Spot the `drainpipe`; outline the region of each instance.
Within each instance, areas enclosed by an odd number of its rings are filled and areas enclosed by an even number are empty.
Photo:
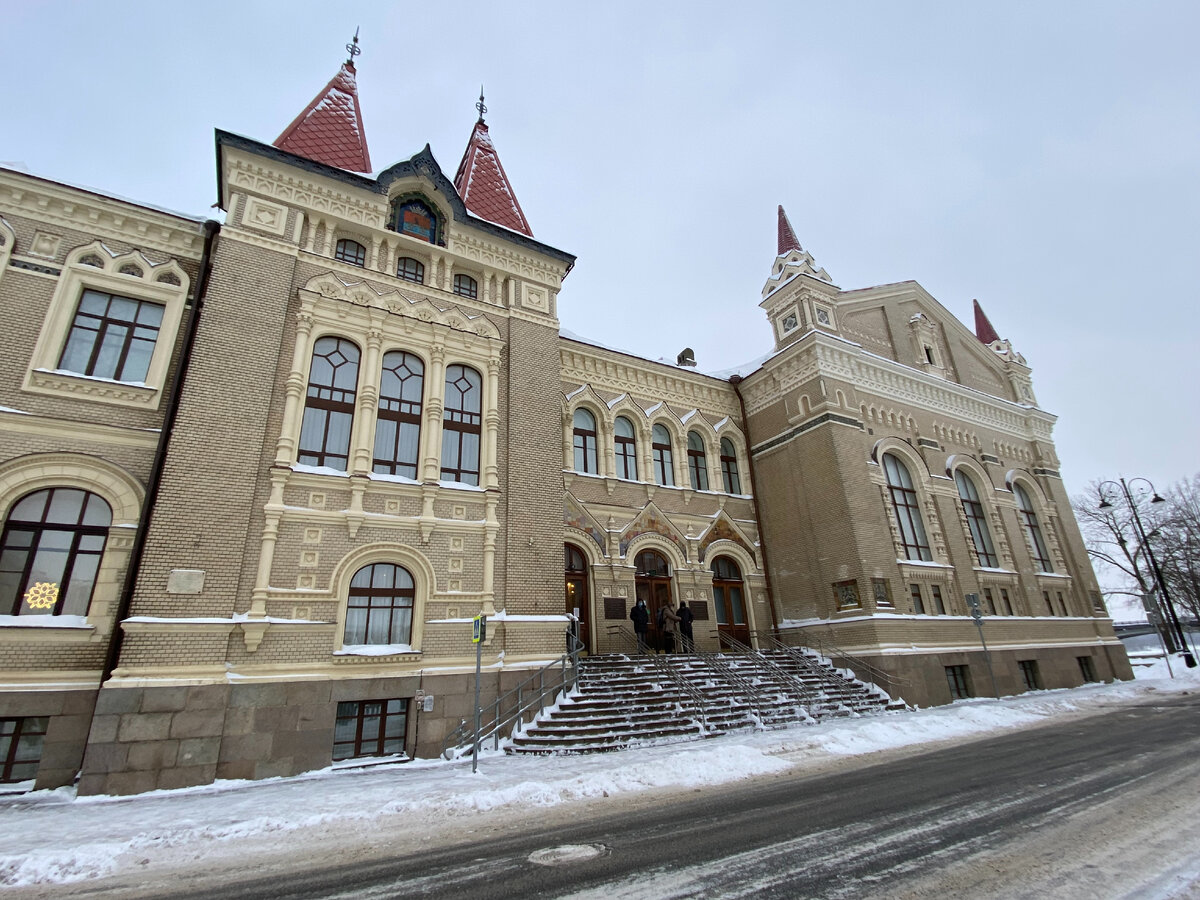
[[[159,438],[119,599],[104,665],[100,680],[101,685],[110,678],[118,663],[124,634],[120,623],[128,616],[160,484],[171,435],[175,422],[196,335],[204,298],[209,283],[212,265],[212,253],[221,223],[208,219],[204,224],[204,244],[193,299],[193,310],[185,331],[174,375],[166,396],[166,406]]]
[[[772,584],[766,543],[754,472],[754,463],[750,445],[750,436],[744,399],[738,387],[743,380],[741,375],[733,375],[729,380],[739,401],[742,431],[747,441],[747,475],[749,476],[751,493],[759,535],[759,544],[762,555],[764,576],[772,620],[772,628],[778,633],[778,616]]]

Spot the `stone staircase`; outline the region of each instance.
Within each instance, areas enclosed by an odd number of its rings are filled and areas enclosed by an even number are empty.
[[[698,740],[744,728],[771,728],[841,716],[859,715],[906,708],[903,701],[892,701],[884,691],[851,678],[813,653],[770,650],[748,653],[647,656],[604,655],[581,658],[577,691],[515,734],[506,749],[510,753],[572,753],[599,752],[652,743]]]

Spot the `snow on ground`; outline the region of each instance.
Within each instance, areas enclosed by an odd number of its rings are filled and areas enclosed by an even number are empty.
[[[844,757],[937,742],[969,740],[993,732],[1034,727],[1064,713],[1082,713],[1160,693],[1200,690],[1200,669],[1187,670],[1176,661],[1172,680],[1161,660],[1138,670],[1136,682],[1029,693],[1000,699],[975,699],[919,711],[840,720],[757,733],[736,733],[702,742],[649,746],[616,753],[551,757],[510,757],[492,751],[481,754],[478,774],[466,761],[421,760],[366,769],[324,770],[295,778],[217,783],[209,786],[128,797],[76,797],[72,789],[36,792],[0,800],[0,889],[77,882],[139,871],[146,875],[201,858],[212,868],[286,843],[292,854],[302,855],[307,842],[327,841],[334,832],[347,838],[396,829],[428,833],[451,825],[460,838],[489,812],[544,810],[598,798],[643,795],[651,789],[696,789],[761,775],[826,766]]]

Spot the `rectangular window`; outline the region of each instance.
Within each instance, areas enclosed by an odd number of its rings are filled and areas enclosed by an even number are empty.
[[[984,588],[983,591],[986,611],[988,615],[997,616],[997,610],[992,589],[990,588]]]
[[[409,699],[389,699],[387,700],[345,701],[338,703],[332,757],[334,761],[369,757],[404,756]]]
[[[1077,659],[1084,683],[1090,683],[1098,681],[1092,658],[1089,656],[1079,656]]]
[[[14,783],[32,780],[36,777],[48,724],[49,717],[0,718],[0,783]]]
[[[1005,614],[1011,616],[1015,614],[1008,591],[1007,589],[1001,588],[1000,590],[1002,603],[1005,609]]]
[[[1049,591],[1043,591],[1043,599],[1047,610],[1047,614],[1051,616],[1055,614],[1051,601]]]
[[[914,614],[921,615],[925,615],[925,609],[920,586],[919,584],[914,583],[910,585],[910,590]]]
[[[94,377],[133,383],[144,383],[163,319],[165,306],[87,289],[83,293],[58,365],[58,369]]]
[[[1026,689],[1030,691],[1043,689],[1038,668],[1038,664],[1036,660],[1017,661],[1023,678]]]
[[[1067,617],[1068,613],[1065,603],[1064,597],[1062,591],[1057,591],[1056,596],[1059,606],[1061,616]]]
[[[942,592],[940,586],[935,584],[930,587],[933,605],[938,615],[946,615],[946,608],[943,601]]]
[[[965,665],[954,665],[944,667],[950,692],[952,699],[964,699],[972,696],[969,674],[969,667]]]
[[[1107,611],[1105,607],[1101,593],[1097,591],[1089,591],[1089,595],[1094,613],[1101,615],[1106,615]]]
[[[879,578],[872,578],[872,586],[873,598],[876,606],[889,608],[893,607],[890,589],[890,584],[887,579]]]

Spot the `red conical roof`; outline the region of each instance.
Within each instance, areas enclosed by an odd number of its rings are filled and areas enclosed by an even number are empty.
[[[338,73],[274,142],[274,146],[291,153],[325,164],[356,172],[370,173],[371,165],[363,126],[355,77],[356,73],[352,61],[347,61],[341,67]]]
[[[532,237],[532,232],[501,164],[482,117],[476,123],[453,182],[468,211],[480,218]]]
[[[793,250],[801,251],[803,249],[800,244],[782,206],[778,205],[778,251],[777,255],[781,256]]]
[[[984,313],[978,301],[973,299],[975,319],[975,331],[978,339],[985,344],[990,344],[995,341],[1001,340],[999,336]]]

